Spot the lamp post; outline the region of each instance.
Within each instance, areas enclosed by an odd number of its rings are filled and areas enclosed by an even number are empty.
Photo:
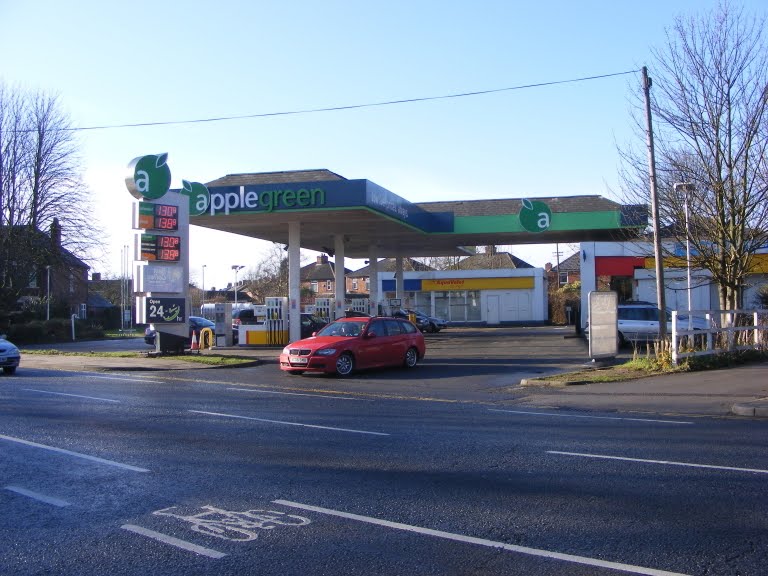
[[[234,272],[235,276],[234,289],[234,303],[236,309],[237,303],[237,277],[238,271],[245,267],[242,265],[232,265],[231,267]]]
[[[201,306],[201,315],[203,315],[203,307],[205,303],[205,270],[207,266],[206,264],[202,265],[202,285]]]
[[[46,321],[50,320],[50,272],[51,266],[47,264],[46,268],[47,274],[46,300]]]
[[[690,243],[689,222],[689,209],[688,196],[689,192],[694,190],[694,185],[690,183],[676,183],[672,186],[675,192],[683,191],[684,195],[684,211],[685,223],[686,245],[687,288],[688,319],[689,329],[691,329],[692,320],[691,316],[692,304],[692,292],[691,263]]]

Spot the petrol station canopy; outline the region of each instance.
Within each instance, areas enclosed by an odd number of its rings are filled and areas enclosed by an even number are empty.
[[[412,203],[369,180],[361,179],[349,180],[327,169],[279,172],[231,174],[207,183],[210,199],[207,212],[190,218],[190,224],[289,245],[289,224],[300,222],[301,248],[333,254],[334,239],[343,234],[344,256],[350,258],[368,258],[373,245],[378,257],[465,255],[467,246],[533,244],[622,240],[648,225],[646,206],[622,205],[597,195],[536,198],[529,197]]]

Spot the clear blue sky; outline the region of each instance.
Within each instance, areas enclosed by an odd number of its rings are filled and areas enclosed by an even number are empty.
[[[650,48],[663,44],[665,31],[675,16],[712,9],[716,0],[515,2],[511,1],[392,0],[380,3],[352,1],[126,2],[37,0],[32,2],[0,0],[0,77],[9,85],[57,94],[76,127],[193,119],[337,106],[485,90],[628,71],[651,65]],[[629,113],[630,92],[639,85],[639,73],[600,80],[477,96],[355,110],[183,125],[78,132],[84,167],[99,219],[109,232],[108,255],[100,271],[114,276],[121,272],[121,247],[132,243],[131,201],[123,181],[126,164],[136,156],[167,151],[176,188],[182,179],[205,182],[230,173],[327,168],[348,178],[366,178],[413,202],[445,200],[599,194],[616,199],[618,157],[615,145],[635,138]],[[252,265],[262,258],[264,243],[192,228],[190,279],[200,281],[200,267],[206,263],[206,286],[222,287],[231,279],[231,264]],[[552,247],[516,247],[514,254],[538,266],[553,260]],[[748,10],[763,10],[762,1],[745,2]]]

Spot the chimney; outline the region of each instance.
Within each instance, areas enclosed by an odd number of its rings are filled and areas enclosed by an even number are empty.
[[[61,227],[57,218],[54,217],[50,227],[50,234],[52,246],[55,250],[61,247]]]
[[[548,262],[547,262],[544,267],[544,268],[546,272],[550,272],[552,269],[552,264]]]
[[[101,273],[93,272],[92,275],[92,281],[97,282],[97,281],[101,281]]]
[[[324,254],[323,255],[317,256],[317,263],[318,265],[327,264],[328,262],[328,256]]]

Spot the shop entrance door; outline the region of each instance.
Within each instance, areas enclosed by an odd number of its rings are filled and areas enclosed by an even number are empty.
[[[499,301],[499,295],[488,295],[487,300],[487,316],[486,321],[488,325],[496,325],[500,324]]]

